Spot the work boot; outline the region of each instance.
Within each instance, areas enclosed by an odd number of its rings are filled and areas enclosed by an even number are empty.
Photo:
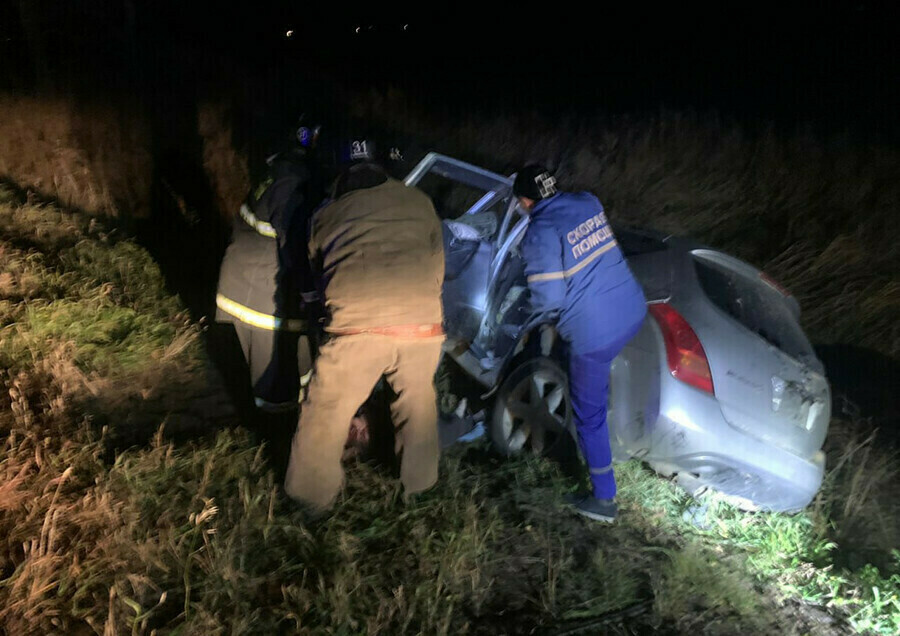
[[[613,499],[597,499],[590,494],[582,493],[573,493],[565,497],[566,502],[573,506],[576,513],[596,521],[600,521],[610,523],[616,520],[617,512],[617,506]]]

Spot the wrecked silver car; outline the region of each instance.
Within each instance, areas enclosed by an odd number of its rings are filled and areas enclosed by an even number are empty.
[[[796,511],[808,505],[822,483],[824,464],[823,444],[830,420],[830,391],[823,367],[798,322],[799,304],[789,293],[753,266],[691,240],[620,227],[614,231],[632,270],[643,287],[650,311],[641,330],[614,362],[611,375],[608,423],[615,460],[639,458],[692,493],[712,487],[745,509]],[[445,351],[493,400],[487,427],[495,447],[505,454],[544,449],[573,430],[566,374],[555,330],[530,311],[523,262],[517,250],[528,224],[511,193],[512,179],[443,155],[429,153],[404,180],[430,194],[444,223],[446,270],[443,294],[447,335]]]

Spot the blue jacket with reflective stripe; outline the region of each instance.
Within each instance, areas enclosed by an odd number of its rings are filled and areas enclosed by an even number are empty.
[[[646,313],[646,304],[642,289],[634,278],[617,244],[599,200],[588,192],[575,193],[559,193],[534,205],[521,248],[533,309],[542,313],[556,312],[559,316],[558,330],[576,353],[588,353],[604,347],[609,343],[637,330]]]

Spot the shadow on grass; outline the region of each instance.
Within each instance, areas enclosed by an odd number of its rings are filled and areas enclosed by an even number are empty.
[[[897,390],[900,385],[900,361],[873,350],[851,344],[840,343],[816,346],[816,354],[825,366],[827,378],[831,386],[833,407],[832,411],[835,416],[849,417],[858,422],[869,422],[872,429],[878,428],[878,441],[900,449],[900,395]]]
[[[176,111],[175,106],[156,105],[152,127],[166,133],[154,134],[151,217],[136,223],[136,237],[139,243],[148,250],[160,268],[171,292],[177,293],[196,321],[214,314],[214,300],[220,264],[228,241],[229,228],[221,212],[215,208],[214,198],[203,164],[203,143],[198,131],[196,108],[185,108]]]
[[[205,256],[204,275],[193,275],[180,269],[189,265],[190,257],[181,258],[184,262],[177,266],[179,249],[189,254],[190,237],[184,238],[183,233],[174,232],[182,237],[180,241],[173,238],[167,241],[159,233],[141,236],[140,227],[149,224],[129,217],[118,218],[93,214],[69,205],[35,188],[23,187],[7,175],[0,175],[0,187],[11,193],[15,204],[48,207],[72,216],[75,223],[71,236],[56,233],[44,237],[32,227],[22,224],[21,228],[10,226],[4,240],[18,249],[42,252],[54,265],[59,253],[88,238],[84,232],[90,223],[91,238],[95,238],[93,230],[94,219],[99,223],[103,246],[112,246],[121,241],[135,240],[138,245],[146,249],[165,277],[169,291],[179,293],[195,321],[199,321],[208,311],[209,300],[214,296],[215,283],[212,272],[217,271],[221,253],[210,249]],[[146,404],[148,417],[141,416],[142,426],[121,425],[122,430],[134,429],[134,434],[146,428],[144,420],[182,407],[187,413],[195,409],[185,391],[193,391],[200,404],[212,398],[221,399],[224,388],[234,405],[230,417],[247,418],[251,412],[247,404],[249,397],[249,379],[237,339],[214,331],[212,338],[205,338],[210,359],[218,365],[222,378],[218,378],[209,364],[205,364],[196,379],[191,371],[176,378],[164,378],[163,382],[172,384],[171,395],[159,386],[137,387],[116,386],[109,396],[95,395],[85,405],[91,413],[96,413],[98,424],[112,423],[109,418],[123,418],[129,423],[139,414],[124,408],[123,403],[137,389],[149,389],[156,397],[153,404]],[[156,253],[147,246],[158,239]],[[222,413],[217,410],[212,419],[221,419]]]

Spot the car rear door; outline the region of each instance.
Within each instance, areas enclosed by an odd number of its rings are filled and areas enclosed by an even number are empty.
[[[713,250],[698,249],[692,252],[694,268],[703,295],[690,301],[689,320],[703,343],[712,373],[715,396],[728,423],[745,433],[806,458],[810,457],[821,448],[830,418],[830,390],[822,368],[798,322],[796,302],[764,278],[758,270],[738,260]]]

